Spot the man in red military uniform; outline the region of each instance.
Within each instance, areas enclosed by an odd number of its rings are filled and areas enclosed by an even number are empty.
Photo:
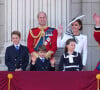
[[[97,42],[99,47],[100,47],[100,16],[98,15],[96,15],[96,12],[93,16],[94,20],[96,24],[96,26],[94,28],[94,38]],[[95,69],[95,71],[100,71],[100,59]]]
[[[96,12],[93,17],[96,24],[94,32],[94,37],[100,47],[100,16],[96,15]]]
[[[45,45],[46,46],[48,53],[47,51],[46,58],[51,58],[55,53],[57,49],[57,34],[58,34],[56,29],[48,27],[47,24],[47,18],[46,13],[42,12],[39,12],[37,17],[38,19],[39,27],[31,29],[29,32],[27,43],[28,48],[30,55],[31,53],[31,58],[32,60],[37,58],[38,56],[37,50],[40,45]]]

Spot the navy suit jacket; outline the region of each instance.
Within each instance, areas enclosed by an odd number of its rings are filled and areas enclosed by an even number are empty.
[[[8,71],[15,71],[16,68],[20,68],[24,71],[25,71],[27,66],[29,62],[29,56],[27,47],[26,47],[22,45],[21,44],[19,50],[16,50],[15,46],[13,45],[11,46],[10,46],[6,48],[5,59],[5,64],[7,65],[8,69]]]
[[[51,67],[51,65],[50,60],[45,59],[45,61],[43,63],[40,58],[37,58],[37,59],[34,65],[33,66],[31,62],[31,65],[30,70],[33,71],[55,71],[55,67]]]

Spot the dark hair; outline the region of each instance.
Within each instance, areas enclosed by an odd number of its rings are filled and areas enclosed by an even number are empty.
[[[47,52],[46,46],[42,45],[38,47],[37,51],[43,51]]]
[[[11,34],[11,38],[13,34],[14,35],[19,35],[17,36],[21,37],[21,33],[18,31],[13,31]]]
[[[83,29],[83,25],[81,20],[79,19],[75,21],[78,22],[80,26],[81,26],[79,30],[81,31]]]
[[[76,43],[74,39],[69,39],[66,41],[65,49],[64,47],[64,52],[68,52],[68,47],[67,49],[66,45],[68,45],[72,42],[75,42]]]

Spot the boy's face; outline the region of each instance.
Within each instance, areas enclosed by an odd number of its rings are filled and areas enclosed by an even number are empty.
[[[38,53],[41,58],[44,58],[46,55],[46,51],[39,51]]]
[[[14,34],[12,36],[12,40],[13,44],[18,45],[21,39],[18,35]]]

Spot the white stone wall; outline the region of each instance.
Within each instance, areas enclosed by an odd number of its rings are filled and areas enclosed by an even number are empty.
[[[46,12],[46,13],[48,17],[48,26],[55,27],[57,28],[59,24],[62,24],[65,28],[67,24],[67,20],[70,18],[67,16],[67,12],[69,8],[68,7],[69,4],[67,3],[71,0],[5,0],[6,6],[6,31],[9,31],[7,32],[6,33],[6,41],[10,41],[11,40],[10,35],[11,31],[18,30],[21,32],[22,36],[22,41],[27,41],[27,37],[29,30],[30,29],[34,27],[37,27],[38,25],[37,18],[37,14],[39,11],[43,11]]]
[[[94,70],[94,68],[95,68],[97,63],[100,59],[100,49],[97,45],[96,41],[94,40],[93,33],[94,27],[95,25],[93,19],[93,14],[96,13],[100,15],[100,0],[82,0],[82,13],[86,15],[86,17],[83,21],[84,25],[84,28],[83,33],[87,35],[88,37],[88,57],[87,66],[87,70]]]
[[[4,40],[5,36],[5,4],[4,0],[0,0],[0,42],[4,42],[5,38]],[[2,34],[1,35],[1,33],[2,33]]]
[[[5,68],[4,59],[4,54],[3,53],[4,49],[3,51],[5,40],[5,0],[0,0],[0,71],[3,70],[7,70],[6,66]]]
[[[3,7],[1,8],[0,9],[4,11],[3,12],[6,12],[1,15],[4,15],[0,17],[3,19],[1,20],[6,22],[4,23],[5,27],[4,30],[1,34],[2,39],[0,40],[4,40],[4,44],[3,46],[5,47],[1,48],[4,50],[1,50],[1,54],[0,54],[2,58],[4,59],[4,55],[6,47],[11,44],[11,32],[15,30],[17,30],[21,32],[22,41],[21,39],[21,41],[25,43],[25,46],[27,41],[27,36],[30,29],[38,26],[37,17],[37,15],[39,11],[43,11],[46,12],[46,13],[48,17],[48,23],[47,21],[48,26],[49,26],[53,27],[58,28],[58,25],[61,24],[63,25],[64,29],[65,32],[66,30],[66,26],[69,19],[69,12],[68,14],[69,8],[68,9],[69,1],[71,0],[5,0],[5,2],[2,0],[1,0],[4,4],[4,10],[2,9]],[[1,63],[2,65],[3,63],[1,62]],[[3,18],[4,16],[4,20]],[[3,37],[4,35],[4,39]],[[3,61],[5,60],[2,60]]]

